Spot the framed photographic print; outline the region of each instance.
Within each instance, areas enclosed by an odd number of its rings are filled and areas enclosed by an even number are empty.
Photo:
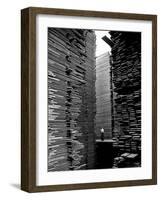
[[[72,10],[71,10],[32,7],[21,10],[21,128],[21,189],[30,192],[37,192],[114,187],[145,185],[153,185],[157,183],[157,16],[153,15]]]

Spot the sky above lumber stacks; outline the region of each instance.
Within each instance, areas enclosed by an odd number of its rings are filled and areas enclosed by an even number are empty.
[[[109,39],[110,37],[109,31],[104,31],[98,30],[100,31],[95,31],[96,37],[96,57],[97,57],[102,54],[108,52],[112,51],[111,50],[111,48],[104,40],[103,42],[102,37],[106,35]]]

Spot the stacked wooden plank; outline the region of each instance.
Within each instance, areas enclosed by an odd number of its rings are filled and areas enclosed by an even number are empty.
[[[114,142],[114,147],[118,148],[118,152],[121,154],[125,152],[137,153],[140,154],[141,146],[141,33],[137,32],[121,32],[111,31],[111,40],[113,43],[111,54],[112,52],[112,75],[113,89],[112,87],[113,95],[113,116],[112,114],[113,121],[113,125],[112,129]]]
[[[112,126],[111,121],[112,123],[111,114],[111,72],[110,59],[110,55],[108,52],[101,55],[96,58],[96,130],[97,138],[100,138],[101,131],[100,131],[103,127],[104,131],[104,137],[105,139],[109,139],[112,138]]]
[[[52,171],[73,170],[90,168],[94,168],[94,157],[95,147],[94,143],[95,139],[94,127],[95,105],[95,89],[94,91],[95,83],[95,36],[94,32],[89,30],[71,29],[48,28],[48,171]]]

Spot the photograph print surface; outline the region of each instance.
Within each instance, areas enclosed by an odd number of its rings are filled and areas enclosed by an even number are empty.
[[[48,172],[74,170],[103,169],[108,169],[141,167],[141,32],[110,31],[100,30],[72,29],[48,27],[48,160],[47,164],[48,168]]]

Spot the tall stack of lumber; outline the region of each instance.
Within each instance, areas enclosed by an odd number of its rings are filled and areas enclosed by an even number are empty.
[[[141,33],[137,32],[121,32],[111,31],[111,40],[113,44],[111,53],[112,55],[111,60],[112,66],[111,71],[112,69],[112,80],[113,86],[112,90],[113,100],[113,109],[112,118],[113,124],[112,128],[114,143],[114,147],[117,148],[120,155],[125,152],[134,153],[139,154],[141,149]]]
[[[54,171],[86,169],[93,168],[95,161],[95,135],[94,128],[95,124],[94,120],[95,116],[95,81],[95,35],[93,31],[89,30],[52,28],[48,28],[48,171]]]
[[[112,137],[112,129],[111,106],[111,71],[110,60],[110,56],[109,52],[107,52],[101,55],[96,58],[96,130],[97,138],[101,139],[101,132],[100,134],[102,127],[104,130],[104,139],[111,139]]]

